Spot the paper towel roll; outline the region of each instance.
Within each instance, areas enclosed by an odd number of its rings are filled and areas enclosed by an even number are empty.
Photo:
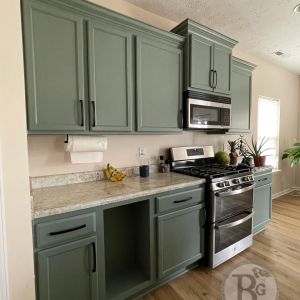
[[[66,147],[66,151],[70,152],[71,163],[97,163],[102,162],[103,158],[103,153],[107,148],[107,137],[91,136],[68,136],[68,142]]]
[[[75,136],[77,135],[71,136],[69,135],[68,139],[67,148],[66,150],[69,152],[102,152],[106,151],[107,147],[107,138],[102,136]]]

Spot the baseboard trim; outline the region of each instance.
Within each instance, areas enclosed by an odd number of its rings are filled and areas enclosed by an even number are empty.
[[[287,194],[295,190],[294,188],[289,188],[287,189],[286,189],[277,193],[276,193],[272,195],[272,199],[275,199],[282,196]],[[300,188],[299,189],[300,191]]]

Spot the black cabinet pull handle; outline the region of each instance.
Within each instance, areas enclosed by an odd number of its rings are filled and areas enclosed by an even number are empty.
[[[218,81],[217,71],[214,71],[214,74],[216,75],[215,78],[217,78],[213,81],[215,82],[214,88],[216,88],[217,87]]]
[[[214,70],[211,69],[210,72],[210,87],[213,88],[214,88]]]
[[[82,229],[86,227],[86,224],[85,224],[75,227],[59,231],[54,232],[50,232],[49,235],[52,236],[63,234],[71,232]]]
[[[179,203],[186,202],[193,199],[193,197],[189,197],[181,200],[176,200],[172,202],[176,204]]]
[[[79,125],[83,127],[84,125],[84,105],[83,100],[78,100],[80,101],[81,115],[81,125]]]
[[[95,101],[90,101],[91,109],[91,113],[92,127],[95,127],[96,119],[95,103]]]
[[[259,182],[268,180],[268,178],[264,178],[262,179],[257,180],[259,181]]]
[[[97,264],[96,249],[96,245],[94,241],[92,244],[92,249],[93,261],[93,265],[92,272],[95,273],[97,269]]]

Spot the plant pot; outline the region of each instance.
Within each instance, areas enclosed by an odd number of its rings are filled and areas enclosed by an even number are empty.
[[[238,160],[238,156],[236,152],[231,152],[230,154],[229,152],[230,161],[230,165],[236,165]]]
[[[254,156],[253,159],[254,159],[254,163],[255,167],[261,167],[265,166],[266,158],[266,156]]]

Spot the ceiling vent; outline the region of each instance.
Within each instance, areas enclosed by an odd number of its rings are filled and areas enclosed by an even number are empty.
[[[278,56],[282,56],[285,54],[281,51],[277,51],[273,53]]]

